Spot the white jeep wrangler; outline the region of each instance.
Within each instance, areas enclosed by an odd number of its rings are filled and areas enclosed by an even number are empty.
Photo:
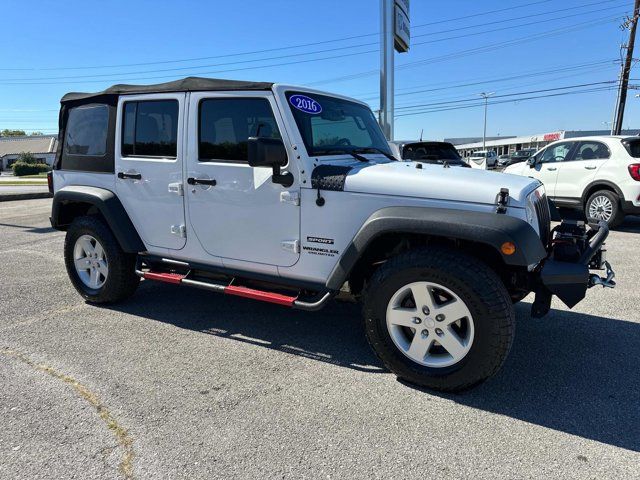
[[[613,286],[612,273],[600,249],[609,231],[605,224],[564,223],[550,231],[553,208],[540,182],[524,177],[395,159],[370,109],[362,102],[305,88],[266,83],[189,78],[180,81],[148,86],[118,85],[96,94],[70,93],[61,100],[59,148],[51,180],[54,195],[51,224],[66,233],[65,262],[72,284],[87,301],[97,303],[118,302],[133,294],[141,278],[192,286],[303,310],[319,310],[341,291],[363,302],[366,337],[385,366],[404,380],[423,386],[452,392],[467,389],[495,374],[505,360],[514,336],[514,303],[535,290],[534,317],[547,314],[553,293],[571,308],[583,298],[589,285]],[[588,271],[607,266],[605,279]]]

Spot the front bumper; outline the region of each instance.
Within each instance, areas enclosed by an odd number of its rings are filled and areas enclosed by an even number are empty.
[[[571,309],[586,296],[586,290],[596,285],[613,288],[616,284],[613,280],[615,274],[610,265],[605,259],[604,243],[610,231],[605,221],[589,225],[589,231],[583,222],[565,221],[554,229],[548,250],[548,255],[534,272],[534,287],[536,294],[535,300],[532,306],[532,317],[539,318],[549,312],[552,296],[555,295]],[[602,277],[598,274],[589,272],[592,270],[601,270],[606,268],[606,276]]]

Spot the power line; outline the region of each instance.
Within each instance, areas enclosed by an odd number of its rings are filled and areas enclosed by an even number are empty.
[[[295,45],[243,52],[212,56],[198,57],[149,62],[143,62],[120,64],[79,66],[47,67],[15,68],[0,68],[0,71],[52,71],[115,68],[139,66],[157,65],[216,59],[258,54],[321,45],[343,41],[369,37],[378,35],[379,31],[373,33],[363,34]],[[549,2],[554,0],[542,0],[495,10],[477,13],[461,17],[457,17],[413,26],[413,28],[420,28],[432,25],[445,23],[497,13],[503,12]],[[604,0],[607,1],[616,1],[614,0]]]
[[[512,103],[536,99],[563,96],[577,94],[607,91],[611,91],[615,87],[608,86],[604,87],[600,87],[578,91],[555,93],[521,98],[500,100],[500,101],[489,102],[489,105],[494,105],[506,103]],[[430,113],[436,113],[445,111],[458,110],[480,107],[484,106],[484,102],[471,105],[454,106],[430,109],[422,111],[405,113],[395,116],[397,117],[401,117],[418,115]]]
[[[466,49],[448,54],[407,63],[398,66],[396,70],[400,70],[435,63],[446,61],[480,53],[486,53],[490,51],[538,40],[538,39],[556,36],[581,30],[600,24],[609,23],[616,20],[609,17],[604,17],[599,19],[576,24],[573,28],[562,28],[547,31],[533,35],[529,35],[506,41],[491,44],[471,49]],[[346,76],[336,77],[306,84],[312,86],[356,79],[378,74],[378,70],[369,70],[371,71],[357,73]]]
[[[618,61],[614,60],[603,60],[586,63],[567,65],[560,67],[551,68],[543,71],[535,70],[516,75],[505,77],[492,78],[487,80],[475,81],[467,81],[463,83],[451,82],[443,82],[441,87],[423,88],[430,85],[415,86],[406,88],[418,88],[420,89],[407,92],[396,93],[395,97],[434,92],[456,88],[460,88],[472,86],[476,86],[491,83],[497,83],[507,81],[533,77],[543,76],[569,71],[573,71],[590,67],[609,64],[613,66]],[[370,100],[374,100],[378,97],[363,97],[363,99]]]
[[[153,73],[174,72],[204,68],[253,63],[260,62],[332,52],[377,45],[377,42],[369,42],[337,48],[335,47],[326,49],[275,56],[257,59],[249,59],[203,65],[194,65],[161,69],[135,71],[111,73],[65,76],[10,78],[0,79],[0,82],[36,82],[48,80],[90,79],[120,77],[124,75],[141,75]],[[502,28],[494,29],[490,32],[484,31],[427,41],[414,44],[415,46],[472,36],[481,35],[498,31],[507,30],[575,17],[617,8],[622,5],[618,5],[602,9],[530,22],[523,24],[512,25]],[[558,10],[531,15],[538,16],[569,10],[565,8]],[[375,52],[372,49],[362,52],[354,52],[353,55],[358,55]],[[581,6],[580,8],[605,3],[601,1]],[[483,25],[473,25],[461,28],[475,28]],[[434,32],[417,36],[433,35]],[[458,30],[454,29],[442,32],[452,32]],[[528,17],[515,17],[519,19]]]
[[[616,83],[616,80],[609,80],[607,81],[593,82],[581,84],[568,85],[564,86],[545,89],[541,89],[507,94],[497,95],[492,96],[493,99],[508,97],[538,93],[551,92],[551,91],[564,90],[575,88],[579,88],[598,85],[612,84]],[[426,106],[433,106],[438,105],[460,103],[472,101],[477,101],[477,98],[470,98],[468,99],[440,102],[417,104],[411,106],[397,107],[396,110],[402,110],[425,107]]]

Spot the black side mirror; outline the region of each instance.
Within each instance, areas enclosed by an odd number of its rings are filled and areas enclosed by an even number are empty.
[[[528,164],[530,168],[533,168],[535,166],[537,159],[534,157],[532,156],[527,159],[527,164]]]
[[[248,154],[248,162],[251,167],[270,167],[273,169],[272,182],[288,187],[293,184],[293,175],[289,172],[282,174],[280,168],[286,165],[288,161],[286,150],[283,143],[280,139],[258,137],[249,137],[247,142]]]

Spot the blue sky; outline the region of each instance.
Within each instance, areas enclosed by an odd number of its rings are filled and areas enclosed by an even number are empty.
[[[55,1],[4,0],[3,5],[2,62],[0,66],[0,127],[55,132],[59,99],[67,91],[97,91],[116,83],[155,83],[191,75],[304,84],[366,100],[375,110],[378,106],[379,30],[379,0],[282,0],[233,2],[197,0],[173,1]],[[489,107],[488,135],[522,135],[566,129],[603,129],[611,118],[615,95],[612,84],[619,72],[620,45],[627,37],[618,26],[633,7],[633,0],[450,0],[446,2],[415,0],[411,1],[412,47],[409,53],[396,54],[396,138],[415,138],[423,128],[425,138],[481,136],[483,110],[476,99],[481,91],[495,92],[497,103]],[[624,127],[639,128],[640,99],[630,91]],[[521,99],[551,94],[558,96],[526,100]],[[635,68],[630,77],[639,77]]]

